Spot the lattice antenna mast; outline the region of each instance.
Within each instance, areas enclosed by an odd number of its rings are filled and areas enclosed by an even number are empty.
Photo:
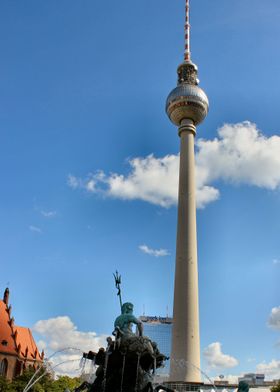
[[[190,62],[191,55],[190,50],[190,32],[189,13],[189,0],[186,0],[186,10],[185,29],[185,44],[184,59],[186,62]]]

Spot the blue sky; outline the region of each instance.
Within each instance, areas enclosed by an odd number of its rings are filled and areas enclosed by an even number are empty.
[[[176,230],[176,180],[179,144],[177,131],[167,118],[164,108],[167,95],[176,84],[176,69],[183,57],[184,0],[105,1],[28,1],[23,3],[16,1],[2,2],[0,6],[0,120],[1,132],[0,155],[1,198],[0,209],[0,236],[1,286],[3,291],[9,281],[14,315],[18,324],[34,327],[41,345],[48,344],[49,350],[59,347],[56,331],[67,331],[69,341],[86,348],[89,343],[100,344],[99,336],[110,334],[119,309],[112,273],[117,269],[123,276],[123,299],[135,303],[135,314],[163,315],[172,313],[173,284]],[[191,57],[199,67],[200,86],[207,92],[210,103],[209,115],[197,131],[198,236],[202,367],[212,376],[219,374],[237,375],[249,371],[264,371],[268,378],[280,378],[279,344],[280,316],[279,290],[280,258],[279,232],[280,228],[280,187],[279,62],[280,6],[277,0],[217,0],[213,1],[197,0],[191,3]],[[50,322],[54,333],[48,335]]]

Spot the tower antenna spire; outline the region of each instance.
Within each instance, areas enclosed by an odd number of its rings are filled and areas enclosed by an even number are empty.
[[[189,0],[186,0],[186,15],[184,33],[185,31],[185,43],[184,60],[189,63],[191,55],[190,50],[190,32],[189,13]]]

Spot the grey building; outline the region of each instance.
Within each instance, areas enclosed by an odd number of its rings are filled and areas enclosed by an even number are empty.
[[[144,331],[144,335],[150,338],[151,340],[156,342],[161,353],[162,353],[168,357],[170,357],[171,351],[172,324],[172,318],[168,317],[146,316],[142,316],[139,318],[143,324]],[[169,375],[170,362],[168,359],[165,363],[164,368],[157,369],[157,374],[162,375]]]
[[[264,379],[265,379],[265,375],[263,374],[248,373],[243,375],[245,376],[238,378],[238,382],[243,381],[247,382],[250,386],[262,386],[265,384]]]

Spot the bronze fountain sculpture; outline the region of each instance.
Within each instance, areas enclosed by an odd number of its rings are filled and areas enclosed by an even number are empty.
[[[95,381],[91,384],[85,382],[74,391],[77,392],[84,391],[93,392],[152,392],[160,389],[170,391],[164,387],[153,388],[153,376],[157,368],[162,367],[168,358],[163,354],[159,350],[156,343],[152,341],[147,337],[143,335],[143,327],[141,321],[133,315],[133,304],[129,302],[122,303],[120,286],[121,282],[121,277],[117,271],[114,275],[121,308],[121,314],[115,320],[113,333],[114,339],[111,337],[107,337],[107,349],[102,348],[96,353],[92,352],[84,353],[84,358],[91,360],[98,366]],[[136,325],[136,331],[133,333],[133,325]]]

